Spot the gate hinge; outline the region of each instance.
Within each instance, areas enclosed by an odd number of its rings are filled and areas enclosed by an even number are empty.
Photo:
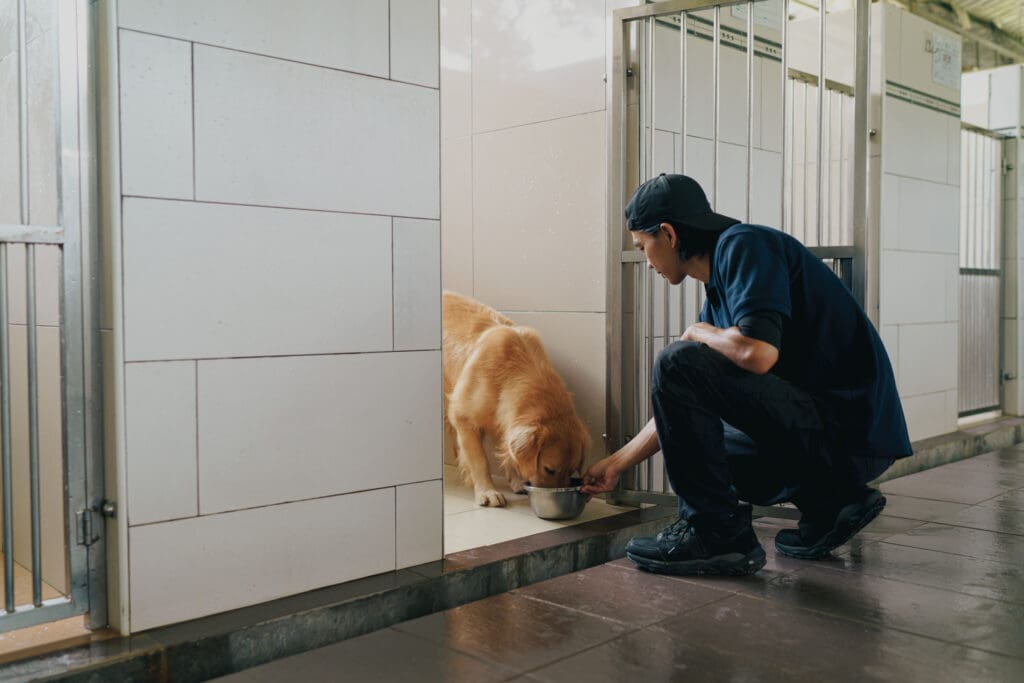
[[[90,508],[81,510],[76,513],[76,541],[77,545],[90,546],[100,539],[98,527],[94,522],[95,515],[94,510]]]

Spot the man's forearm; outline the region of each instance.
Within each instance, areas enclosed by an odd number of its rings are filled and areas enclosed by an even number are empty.
[[[724,329],[705,323],[697,323],[686,330],[682,339],[702,343],[723,355],[740,368],[758,374],[763,374],[771,369],[778,360],[778,350],[772,345],[744,336],[738,327]]]
[[[660,448],[654,419],[651,419],[636,436],[635,436],[615,454],[615,458],[618,471],[623,472],[654,455]]]

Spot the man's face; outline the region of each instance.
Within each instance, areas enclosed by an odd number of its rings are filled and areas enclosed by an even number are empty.
[[[683,263],[678,254],[675,230],[670,224],[662,223],[657,234],[653,235],[642,231],[631,231],[634,247],[644,253],[649,268],[653,269],[672,284],[679,284],[684,278],[686,274],[683,268]]]

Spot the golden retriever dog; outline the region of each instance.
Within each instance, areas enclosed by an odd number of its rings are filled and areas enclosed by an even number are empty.
[[[549,360],[535,329],[519,326],[496,311],[472,299],[450,292],[443,293],[443,374],[445,426],[452,441],[458,466],[473,489],[478,506],[503,506],[507,503],[493,482],[483,444],[485,434],[493,438],[495,456],[515,493],[522,493],[524,483],[542,487],[568,487],[572,474],[581,470],[590,446],[589,434],[576,413],[571,395]]]

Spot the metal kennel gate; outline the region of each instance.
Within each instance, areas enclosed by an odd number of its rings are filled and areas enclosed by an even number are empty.
[[[877,310],[877,291],[868,287],[866,252],[868,108],[869,0],[856,0],[855,64],[847,84],[831,80],[826,65],[828,12],[819,12],[791,23],[789,0],[761,0],[741,3],[706,0],[674,0],[613,12],[610,50],[609,127],[607,378],[607,445],[617,450],[650,420],[650,376],[656,354],[696,320],[703,302],[703,288],[691,279],[674,288],[647,269],[643,255],[633,249],[622,222],[624,204],[638,184],[662,172],[681,172],[699,179],[714,209],[745,221],[776,226],[803,241],[836,271],[868,312]],[[627,473],[613,500],[626,503],[657,502],[675,504],[660,457],[653,457]],[[804,53],[800,64],[791,63],[789,44],[792,31],[816,42],[813,54]],[[731,97],[745,107],[722,107],[723,97]]]
[[[1005,165],[1003,148],[1005,136],[962,123],[961,138],[961,172],[959,273],[960,289],[958,412],[961,417],[1000,409],[1002,405],[1002,249],[1001,245],[1003,206],[1002,187]]]
[[[87,613],[92,629],[107,624],[101,512],[103,483],[101,453],[96,157],[94,68],[95,3],[84,0],[15,0],[0,7],[0,143],[3,149],[0,183],[0,428],[2,432],[2,521],[4,608],[0,613],[0,632]],[[54,427],[50,427],[49,407],[52,398]]]

